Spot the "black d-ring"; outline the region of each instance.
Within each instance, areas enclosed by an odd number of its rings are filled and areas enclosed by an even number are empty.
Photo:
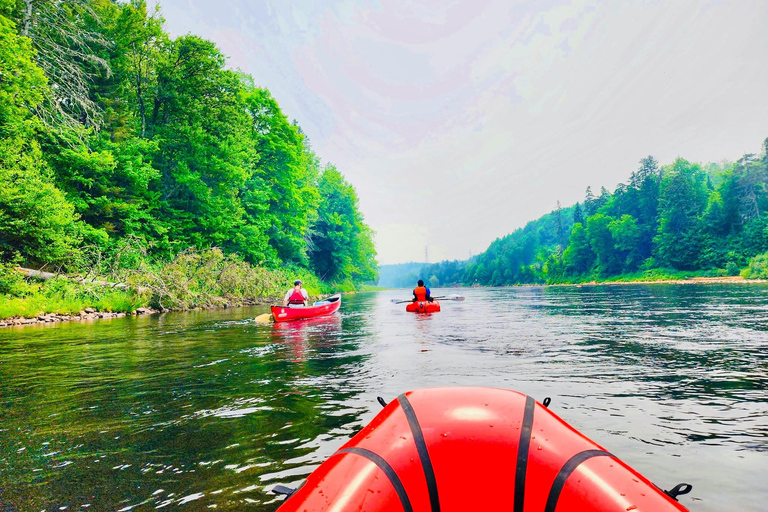
[[[386,407],[387,406],[387,402],[381,397],[380,396],[376,398],[378,402],[382,407]]]
[[[688,494],[692,489],[692,485],[687,483],[680,483],[674,487],[670,490],[666,490],[663,492],[677,501],[677,497],[681,495]]]
[[[551,398],[550,397],[546,397],[542,402],[543,406],[548,408],[548,407],[551,402]]]

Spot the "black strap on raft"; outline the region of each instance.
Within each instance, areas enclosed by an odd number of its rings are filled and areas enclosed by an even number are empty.
[[[386,407],[387,403],[382,397],[379,396],[376,398],[378,402],[382,407]]]
[[[286,497],[290,497],[297,490],[292,488],[278,484],[273,487],[270,492],[276,494],[281,495],[285,495]]]
[[[687,483],[680,483],[674,487],[670,490],[664,490],[663,492],[672,498],[677,502],[677,497],[681,495],[688,494],[692,489],[692,485]]]
[[[549,493],[544,512],[555,512],[559,496],[568,478],[577,467],[585,461],[591,458],[599,456],[606,456],[613,457],[611,453],[601,450],[586,450],[571,457],[561,469],[555,479]]]
[[[422,431],[414,410],[404,393],[398,396],[398,400],[407,418],[422,465],[428,489],[432,512],[440,512],[439,496],[434,472]]]
[[[535,400],[527,395],[524,412],[523,423],[521,428],[520,437],[518,444],[518,451],[515,480],[515,486],[514,503],[513,512],[522,512],[524,505],[526,475],[529,450],[535,406]]]
[[[551,398],[550,397],[546,397],[542,402],[543,406],[548,408],[551,402]]]
[[[367,449],[353,447],[338,451],[337,454],[350,453],[361,456],[371,461],[383,471],[390,481],[398,496],[401,502],[404,512],[413,512],[413,510],[407,494],[403,485],[393,468],[379,455]]]

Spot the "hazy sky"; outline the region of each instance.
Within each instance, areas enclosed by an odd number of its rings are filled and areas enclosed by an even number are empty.
[[[229,65],[252,74],[259,85],[269,88],[288,116],[299,122],[322,160],[334,163],[357,189],[365,218],[375,232],[380,264],[424,260],[425,245],[429,247],[429,260],[463,259],[484,250],[492,240],[555,208],[557,199],[565,206],[582,200],[586,186],[612,188],[627,177],[649,153],[666,165],[678,156],[700,162],[734,160],[746,152],[758,152],[768,130],[768,1],[701,1],[697,0],[581,2],[534,1],[298,0],[160,0],[167,29],[173,36],[191,32],[215,41],[230,58]]]

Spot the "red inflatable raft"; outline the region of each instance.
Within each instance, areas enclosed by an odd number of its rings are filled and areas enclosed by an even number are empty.
[[[271,306],[271,312],[275,322],[281,322],[311,318],[333,314],[340,308],[341,302],[341,295],[337,294],[315,303],[311,306],[303,307],[293,307]]]
[[[311,474],[303,485],[279,508],[279,512],[355,511],[430,512],[508,511],[515,512],[666,512],[687,510],[672,497],[690,491],[689,484],[681,484],[667,494],[631,468],[571,427],[541,404],[518,392],[486,388],[435,388],[409,392],[392,401],[360,432]]]
[[[407,312],[425,313],[434,313],[440,311],[440,303],[437,301],[430,302],[426,301],[420,301],[407,304],[406,309]]]

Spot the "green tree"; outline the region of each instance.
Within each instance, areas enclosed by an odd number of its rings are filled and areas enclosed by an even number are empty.
[[[47,83],[44,73],[34,62],[34,52],[28,38],[17,36],[14,22],[0,13],[0,137],[6,137],[20,135],[28,136],[34,128],[35,123],[32,119],[31,113],[43,99],[47,89]]]
[[[620,272],[622,267],[621,261],[615,247],[615,243],[611,229],[611,224],[615,221],[611,217],[600,214],[596,214],[587,219],[587,237],[591,248],[595,255],[595,264],[597,272],[602,275],[612,275]]]
[[[33,264],[49,263],[60,265],[71,263],[78,253],[79,236],[74,208],[66,199],[64,194],[53,185],[49,171],[45,166],[39,147],[35,142],[25,142],[19,138],[2,138],[0,142],[0,224],[0,259],[8,260],[18,254],[27,262]]]
[[[330,166],[323,171],[319,182],[320,204],[317,223],[314,228],[315,234],[312,241],[313,248],[310,254],[311,267],[321,279],[337,282],[348,279],[372,281],[376,279],[377,272],[371,230],[364,224],[362,215],[359,210],[357,194],[354,189],[334,167]]]
[[[269,236],[269,244],[273,251],[271,258],[307,264],[306,241],[310,235],[310,229],[318,215],[317,211],[319,198],[316,184],[318,169],[316,158],[309,149],[304,136],[296,125],[290,123],[268,90],[254,87],[250,78],[244,76],[245,88],[243,95],[246,111],[249,116],[249,131],[259,158],[256,170],[247,182],[246,189],[250,192],[245,201],[246,211],[253,225],[261,225],[265,227]],[[260,224],[260,218],[268,222]]]
[[[618,260],[624,272],[633,272],[638,268],[643,259],[640,250],[640,244],[642,233],[634,217],[630,215],[624,215],[619,219],[613,220],[608,226],[614,242],[615,256]]]
[[[587,232],[582,224],[576,223],[573,227],[571,233],[568,246],[563,254],[563,263],[566,270],[569,274],[574,276],[586,274],[590,271],[595,261],[595,255],[591,247],[587,236]]]
[[[174,237],[166,242],[200,247],[213,244],[231,249],[235,234],[243,225],[245,212],[239,195],[254,171],[256,152],[249,138],[248,119],[240,101],[241,83],[238,74],[224,69],[226,59],[212,42],[188,34],[179,38],[169,44],[157,66],[157,76],[151,114],[148,119],[147,132],[157,144],[153,167],[159,171],[160,213]]]
[[[699,165],[678,158],[672,165],[665,169],[665,173],[660,185],[659,212],[660,221],[657,235],[654,240],[656,244],[656,256],[662,264],[678,269],[686,270],[695,268],[701,248],[701,228],[699,218],[707,204],[706,178]]]

